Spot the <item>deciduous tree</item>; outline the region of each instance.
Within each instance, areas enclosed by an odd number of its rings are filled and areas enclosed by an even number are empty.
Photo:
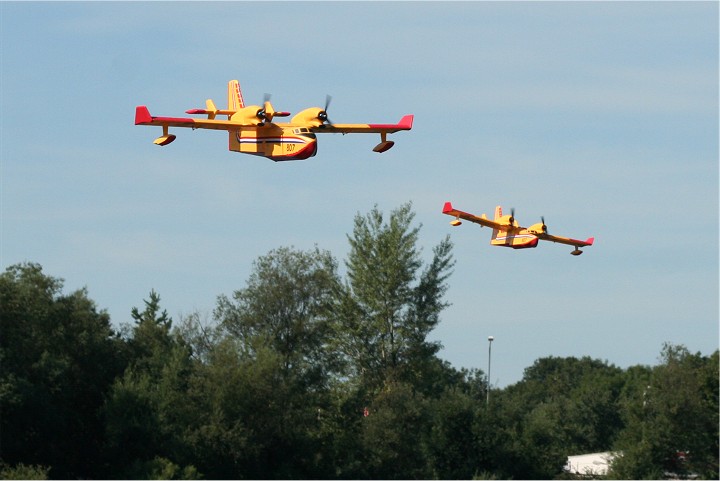
[[[113,380],[124,369],[121,341],[111,328],[108,313],[99,310],[83,288],[70,294],[62,294],[63,280],[45,275],[40,265],[28,263],[11,266],[0,277],[0,411],[0,458],[10,465],[20,463],[50,467],[50,477],[66,478],[99,476],[102,471],[100,463],[104,434],[101,412],[105,396]]]
[[[625,391],[629,394],[623,402],[623,413],[626,425],[615,448],[623,453],[613,464],[612,473],[616,477],[636,479],[657,479],[669,475],[685,477],[693,474],[705,479],[713,479],[718,477],[718,351],[711,356],[690,353],[684,345],[664,344],[661,356],[661,363],[650,371],[648,375],[635,380],[639,382]]]
[[[353,374],[359,375],[370,385],[379,388],[387,381],[404,380],[412,383],[417,381],[440,347],[438,342],[428,341],[427,336],[439,321],[439,314],[448,304],[442,299],[447,287],[446,281],[453,266],[451,243],[448,236],[434,248],[432,260],[423,268],[421,249],[418,245],[418,234],[421,226],[413,226],[414,212],[408,203],[391,212],[387,221],[376,205],[367,215],[355,215],[353,234],[348,236],[350,251],[346,263],[348,276],[338,310],[337,336],[339,347],[345,355]]]

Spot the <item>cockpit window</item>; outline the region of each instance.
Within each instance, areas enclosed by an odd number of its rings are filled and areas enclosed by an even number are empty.
[[[296,134],[300,134],[310,136],[308,137],[313,138],[315,137],[311,130],[307,128],[297,128],[292,131]]]

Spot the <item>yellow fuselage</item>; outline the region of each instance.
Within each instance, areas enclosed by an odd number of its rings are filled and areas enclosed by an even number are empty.
[[[538,238],[531,229],[527,229],[520,227],[516,220],[510,215],[502,215],[502,210],[496,211],[495,221],[507,225],[507,228],[494,229],[491,241],[491,245],[510,247],[515,249],[528,248],[533,248],[537,246],[538,242]]]
[[[229,131],[229,150],[244,153],[266,157],[276,161],[287,160],[302,160],[314,156],[317,152],[317,144],[316,135],[307,128],[295,126],[288,124],[275,123],[250,128],[246,127],[238,131]]]
[[[510,233],[507,231],[498,231],[497,236],[493,236],[491,240],[491,245],[510,247],[515,249],[528,248],[535,248],[538,244],[538,237],[533,234],[528,233],[525,229],[514,233]]]

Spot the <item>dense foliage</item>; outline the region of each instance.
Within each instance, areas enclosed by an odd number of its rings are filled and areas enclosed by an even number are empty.
[[[393,211],[387,219],[378,209],[356,217],[343,279],[336,260],[328,251],[279,248],[256,260],[245,287],[219,299],[210,320],[196,312],[175,322],[161,306],[159,294],[152,290],[142,309],[131,308],[133,324],[114,332],[107,313],[99,311],[86,290],[63,295],[61,280],[46,275],[38,264],[11,265],[0,277],[0,473],[3,478],[139,478],[148,479],[383,478],[491,478],[544,479],[560,477],[567,455],[614,450],[624,453],[613,465],[612,477],[636,479],[695,474],[705,478],[718,478],[718,352],[706,357],[670,343],[663,347],[657,367],[638,366],[623,370],[600,360],[550,357],[537,360],[516,385],[494,390],[488,404],[486,376],[480,371],[457,370],[436,356],[441,346],[426,338],[439,321],[453,264],[450,240],[441,240],[426,263],[418,243],[419,230],[409,203]]]

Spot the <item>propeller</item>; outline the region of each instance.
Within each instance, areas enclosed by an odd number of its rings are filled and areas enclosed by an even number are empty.
[[[322,121],[323,123],[332,124],[328,116],[327,111],[331,102],[332,98],[332,96],[328,95],[326,95],[326,100],[325,105],[323,110],[318,113],[318,119]]]
[[[511,208],[511,213],[509,221],[511,227],[512,226],[513,226],[515,220],[514,215],[514,208]]]
[[[543,233],[547,233],[547,227],[545,223],[544,216],[541,216],[542,228]]]
[[[272,119],[275,113],[270,102],[271,95],[265,92],[263,100],[263,107],[258,111],[256,115],[262,122],[264,124],[265,121],[269,121],[272,122]]]

